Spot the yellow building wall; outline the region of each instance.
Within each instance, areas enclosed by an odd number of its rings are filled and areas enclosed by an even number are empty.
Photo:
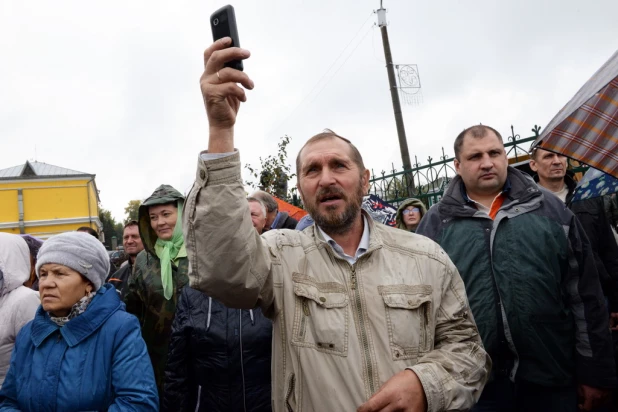
[[[18,200],[18,194],[17,190],[0,190],[0,222],[9,222],[18,221],[19,217]]]
[[[6,182],[0,182],[0,223],[19,223],[18,189],[22,189],[25,232],[36,236],[47,237],[53,234],[74,230],[82,226],[89,226],[98,231],[97,225],[94,220],[98,218],[98,198],[94,182],[89,179],[80,179],[76,180],[56,180],[52,181],[30,180]],[[83,218],[92,218],[92,222],[54,224],[54,220],[62,219]],[[12,228],[0,228],[0,232],[19,233],[19,227]],[[38,226],[28,226],[29,222],[38,222]]]

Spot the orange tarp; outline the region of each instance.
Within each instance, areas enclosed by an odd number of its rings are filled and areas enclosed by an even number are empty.
[[[277,203],[278,203],[278,207],[280,212],[287,212],[290,216],[298,221],[308,213],[304,210],[284,201],[278,198],[273,196]]]

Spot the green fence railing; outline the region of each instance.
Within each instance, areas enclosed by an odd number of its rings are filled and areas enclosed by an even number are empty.
[[[408,198],[413,197],[423,200],[429,207],[440,200],[447,185],[456,174],[453,162],[454,158],[446,154],[442,147],[442,154],[437,161],[429,157],[426,164],[421,164],[415,156],[415,163],[412,169],[408,170],[397,171],[393,164],[390,172],[383,171],[376,175],[372,169],[369,192],[396,206],[402,201]],[[504,145],[511,165],[531,174],[528,164],[529,157],[528,150],[531,143],[539,136],[540,128],[536,124],[532,130],[533,135],[522,139],[519,134],[515,134],[513,126],[511,126],[511,133]],[[589,168],[584,165],[579,165],[569,160],[569,169],[576,173],[584,172]]]

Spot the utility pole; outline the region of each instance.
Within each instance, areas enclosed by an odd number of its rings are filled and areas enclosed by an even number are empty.
[[[388,77],[390,90],[395,118],[401,154],[404,170],[408,170],[412,169],[408,148],[405,130],[400,102],[392,57],[390,47],[387,29],[386,14],[386,10],[382,6],[382,0],[380,2],[380,9],[377,10],[378,20],[378,25],[380,28],[382,37]],[[408,186],[413,189],[414,187],[413,179],[408,179]]]

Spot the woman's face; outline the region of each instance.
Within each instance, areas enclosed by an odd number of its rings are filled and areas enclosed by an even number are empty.
[[[404,223],[409,230],[417,225],[418,225],[421,219],[421,213],[419,208],[414,206],[408,206],[403,212],[403,219]]]
[[[53,263],[49,263],[41,266],[39,270],[39,291],[42,305],[44,310],[57,317],[62,317],[68,315],[73,305],[93,290],[93,284],[79,273],[63,265]]]
[[[150,223],[158,238],[165,240],[169,240],[172,238],[177,219],[177,207],[172,204],[167,204],[163,205],[154,205],[149,207],[149,211]]]

